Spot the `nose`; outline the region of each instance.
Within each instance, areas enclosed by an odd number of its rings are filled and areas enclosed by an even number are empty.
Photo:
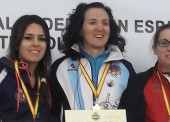
[[[35,37],[33,41],[33,44],[36,46],[40,45],[39,44],[39,39]]]
[[[102,23],[98,23],[97,26],[97,30],[101,31],[102,29],[103,31],[103,27]]]
[[[169,53],[170,51],[170,41],[169,44],[166,48]]]
[[[169,41],[168,49],[170,50],[170,43]]]

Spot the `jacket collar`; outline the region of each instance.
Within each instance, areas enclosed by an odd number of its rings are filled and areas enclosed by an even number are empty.
[[[109,55],[105,61],[106,62],[111,61],[124,59],[122,54],[119,48],[117,47],[119,46],[111,45],[113,46],[109,46],[111,50],[109,54]]]
[[[124,59],[122,54],[119,48],[117,47],[119,46],[113,45],[109,45],[110,51],[109,55],[104,62],[106,62],[111,61]],[[71,48],[77,52],[80,53],[80,48],[78,44],[74,44]]]

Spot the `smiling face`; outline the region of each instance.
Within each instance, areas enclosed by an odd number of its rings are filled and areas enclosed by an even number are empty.
[[[170,45],[167,47],[160,47],[157,43],[156,47],[153,47],[154,52],[158,57],[158,61],[160,65],[161,65],[164,72],[170,71]],[[159,37],[158,40],[160,40],[164,39],[170,41],[170,28],[166,29],[162,31],[161,32]]]
[[[26,28],[23,38],[19,47],[19,55],[20,59],[29,63],[38,63],[43,57],[45,53],[46,49],[46,39],[43,29],[40,25],[34,23],[32,24],[31,24]]]
[[[106,43],[107,43],[110,34],[109,17],[107,13],[104,9],[100,8],[91,8],[87,10],[85,14],[84,21],[82,29],[83,39],[83,45],[86,50],[91,49],[95,49],[99,50],[104,51]]]

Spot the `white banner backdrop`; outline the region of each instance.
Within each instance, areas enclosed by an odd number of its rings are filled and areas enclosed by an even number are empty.
[[[132,63],[137,73],[143,71],[144,71],[155,64],[156,59],[153,54],[151,48],[152,39],[153,35],[158,27],[169,22],[170,20],[170,9],[169,4],[170,6],[170,1],[168,0],[116,0],[96,0],[103,3],[111,8],[114,16],[117,22],[121,28],[121,33],[125,38],[127,43],[126,48],[125,58]],[[87,3],[92,2],[96,2],[93,0],[1,0],[0,7],[0,57],[5,56],[9,43],[9,39],[11,28],[14,22],[21,16],[27,14],[36,14],[44,18],[48,25],[50,30],[52,44],[51,45],[52,56],[53,61],[62,56],[62,55],[58,50],[58,42],[60,39],[61,31],[66,24],[66,19],[68,15],[80,2],[85,2]]]

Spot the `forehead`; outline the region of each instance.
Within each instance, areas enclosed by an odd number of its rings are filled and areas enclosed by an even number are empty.
[[[160,33],[159,38],[162,39],[166,39],[170,40],[170,28],[169,28],[162,30]]]
[[[25,31],[25,33],[44,33],[43,30],[42,26],[38,24],[34,23],[31,23],[33,24],[28,25]]]
[[[105,19],[109,20],[109,17],[106,11],[102,8],[92,8],[88,9],[85,13],[85,19]]]

